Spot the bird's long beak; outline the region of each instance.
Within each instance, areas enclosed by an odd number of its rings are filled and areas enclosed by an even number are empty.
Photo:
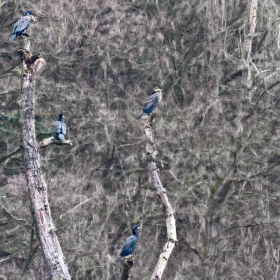
[[[36,19],[32,16],[34,15],[30,15],[30,18],[34,21],[32,22],[36,22]]]

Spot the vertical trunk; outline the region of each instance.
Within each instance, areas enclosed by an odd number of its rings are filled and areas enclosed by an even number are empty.
[[[212,190],[213,194],[209,199],[208,206],[208,212],[206,216],[206,238],[207,242],[206,243],[207,259],[205,263],[205,279],[215,279],[215,265],[218,258],[217,249],[217,245],[219,237],[219,227],[218,229],[220,218],[220,210],[223,203],[224,202],[231,185],[231,182],[227,180],[228,178],[223,179],[219,180],[221,182],[217,182],[217,186]]]
[[[162,279],[162,276],[174,248],[177,242],[177,238],[175,217],[174,212],[167,196],[166,191],[163,187],[160,179],[158,174],[158,170],[155,162],[157,151],[154,143],[153,130],[153,119],[155,115],[153,114],[149,117],[149,122],[145,124],[146,147],[146,151],[148,163],[148,167],[151,179],[159,197],[160,197],[163,204],[165,208],[167,219],[166,217],[167,237],[167,242],[166,242],[162,252],[159,257],[158,262],[154,270],[151,280],[158,280]]]
[[[244,51],[244,61],[246,68],[243,72],[242,74],[243,78],[243,89],[244,97],[245,99],[249,99],[250,102],[252,97],[251,94],[252,81],[251,72],[251,56],[252,44],[255,31],[256,23],[256,17],[258,0],[252,0],[250,7],[248,24],[245,36]]]
[[[213,0],[207,0],[205,8],[204,34],[204,53],[205,75],[206,98],[211,101],[213,96],[219,96],[219,85],[222,74],[221,64],[223,41],[223,36],[225,25],[224,15],[225,11],[225,0],[218,0],[218,5],[214,5]]]
[[[256,25],[256,20],[257,8],[258,0],[252,0],[249,13],[249,17],[247,29],[248,30],[246,35],[245,42],[245,55],[244,57],[246,61],[249,61],[251,53],[253,39]]]
[[[236,122],[238,127],[237,136],[238,137],[243,134],[245,124],[250,118],[254,113],[254,109],[253,111],[251,101],[254,91],[252,88],[252,80],[251,69],[252,65],[251,60],[251,53],[253,40],[256,24],[256,17],[258,0],[252,0],[251,2],[249,14],[248,24],[246,32],[243,50],[244,50],[243,55],[243,61],[245,65],[245,69],[242,72],[242,76],[243,98],[243,105],[240,110],[238,118]]]
[[[223,56],[223,52],[225,24],[225,0],[214,1],[208,0],[205,7],[204,38],[204,44],[205,48],[204,53],[205,75],[205,95],[204,93],[205,102],[208,108],[206,120],[208,123],[208,133],[212,130],[213,136],[216,132],[216,118],[220,117],[216,110],[219,100],[219,87],[222,76],[222,70],[221,63]],[[204,265],[205,273],[204,279],[214,279],[215,275],[215,265],[217,253],[217,242],[219,234],[220,209],[225,199],[231,184],[227,181],[227,176],[224,178],[217,178],[217,182],[212,188],[208,204],[208,210],[205,216],[206,223],[205,228],[205,250],[206,252]]]
[[[44,64],[44,60],[38,55],[33,57],[31,53],[25,50],[20,50],[19,53],[22,57],[23,61],[22,88],[21,95],[21,112],[20,121],[22,130],[21,141],[21,146],[23,157],[27,182],[29,189],[30,196],[33,215],[36,226],[38,236],[45,259],[50,279],[70,279],[70,277],[66,263],[56,234],[56,230],[53,224],[47,194],[47,186],[43,176],[40,160],[39,146],[36,140],[35,131],[35,124],[34,120],[35,114],[35,75],[39,68]]]

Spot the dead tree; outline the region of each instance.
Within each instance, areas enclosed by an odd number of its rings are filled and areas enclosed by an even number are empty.
[[[121,280],[125,280],[129,279],[129,277],[130,271],[134,263],[133,257],[131,256],[129,256],[126,260],[124,264],[123,263],[123,268],[121,278]]]
[[[252,0],[251,3],[250,7],[248,23],[246,32],[245,37],[244,52],[243,57],[243,61],[245,65],[245,69],[244,69],[242,74],[243,78],[243,83],[242,83],[244,94],[244,99],[249,99],[247,100],[251,101],[252,95],[251,89],[252,87],[252,76],[251,72],[252,72],[251,68],[253,67],[251,61],[251,53],[253,40],[255,31],[257,15],[257,8],[258,0]]]
[[[35,76],[45,62],[40,54],[33,55],[30,51],[30,44],[28,39],[22,39],[22,46],[18,53],[23,63],[22,74],[22,84],[20,100],[21,108],[20,113],[21,135],[20,145],[23,157],[25,169],[25,173],[29,190],[31,203],[32,212],[38,236],[45,260],[50,279],[71,279],[65,259],[56,234],[56,229],[52,221],[51,213],[48,201],[47,185],[44,178],[41,166],[40,155],[40,148],[36,140],[35,129]]]
[[[205,217],[206,224],[205,233],[205,242],[204,246],[205,254],[201,255],[201,259],[204,263],[205,273],[205,279],[214,279],[216,271],[216,266],[221,260],[221,254],[219,254],[218,241],[221,235],[220,229],[221,225],[221,210],[229,191],[233,187],[233,182],[238,170],[238,157],[244,146],[241,145],[246,141],[239,140],[250,136],[243,135],[243,126],[250,118],[254,113],[253,105],[248,102],[250,94],[252,81],[251,74],[251,61],[250,57],[252,44],[256,22],[257,0],[251,0],[250,12],[248,30],[245,40],[243,62],[246,66],[242,73],[243,99],[240,97],[240,108],[236,123],[237,127],[233,144],[228,153],[226,166],[222,176],[216,176],[216,183],[212,186]],[[219,68],[214,67],[216,62],[221,63],[221,54],[222,44],[221,37],[225,22],[225,0],[220,0],[217,6],[212,6],[212,1],[207,1],[205,12],[205,20],[206,26],[205,30],[206,62],[207,69],[216,69],[216,75],[214,80],[209,79],[209,75],[207,71],[205,83],[206,90],[213,98],[218,91],[217,101],[216,104],[221,103],[219,99],[219,86],[221,79]],[[210,117],[208,131],[213,129],[214,120],[218,118],[218,109]],[[217,45],[213,44],[210,36],[212,30],[217,30],[217,39]],[[211,55],[214,55],[215,61],[211,60]],[[213,49],[211,47],[211,42],[213,45]],[[214,129],[212,133],[214,136]],[[212,29],[208,28],[212,26]]]
[[[166,221],[167,231],[167,235],[168,239],[165,245],[161,254],[160,254],[158,262],[151,278],[152,280],[161,279],[165,268],[173,250],[177,242],[176,226],[175,221],[174,212],[169,201],[166,191],[163,187],[159,177],[158,170],[156,166],[155,160],[157,153],[156,148],[154,143],[153,130],[153,120],[155,116],[154,112],[150,117],[148,122],[145,125],[145,134],[147,143],[146,146],[146,150],[148,165],[148,169],[154,186],[165,208],[167,217]]]

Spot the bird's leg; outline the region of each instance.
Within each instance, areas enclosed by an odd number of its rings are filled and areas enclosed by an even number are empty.
[[[22,33],[20,36],[24,35],[24,36],[28,37],[30,36],[26,33]]]

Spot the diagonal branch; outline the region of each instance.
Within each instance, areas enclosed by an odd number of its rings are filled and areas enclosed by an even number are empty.
[[[0,158],[0,163],[9,158],[18,153],[20,153],[21,149],[20,147],[18,148],[12,152]]]
[[[155,163],[155,159],[157,154],[156,148],[154,143],[153,132],[153,118],[156,116],[153,113],[149,119],[149,122],[145,124],[145,134],[147,143],[146,146],[146,151],[148,163],[148,167],[149,171],[153,184],[157,191],[158,196],[160,197],[162,202],[165,207],[167,218],[166,220],[168,240],[165,245],[162,252],[159,257],[159,259],[154,271],[151,279],[161,279],[162,275],[173,250],[178,241],[177,240],[176,227],[174,213],[165,190],[162,185],[158,174],[158,170]]]

